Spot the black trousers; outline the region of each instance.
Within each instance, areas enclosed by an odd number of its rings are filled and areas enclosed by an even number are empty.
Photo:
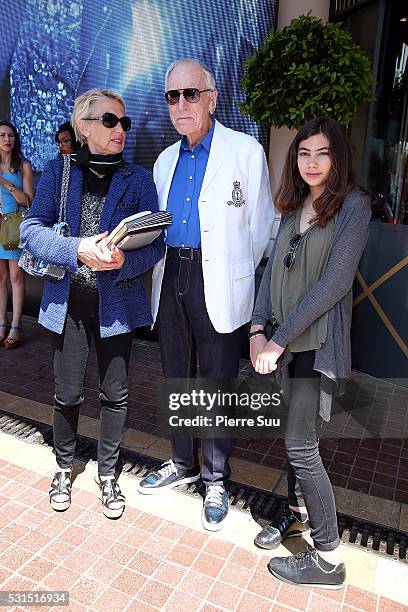
[[[100,423],[100,434],[97,453],[99,474],[105,476],[114,474],[119,454],[122,435],[126,417],[128,391],[127,387],[128,369],[133,333],[122,334],[107,338],[100,338],[99,325],[98,296],[72,289],[68,306],[68,313],[63,335],[52,333],[53,358],[55,382],[55,398],[53,418],[54,445],[57,463],[60,468],[67,468],[71,466],[74,458],[80,407],[83,400],[83,389],[89,353],[93,338],[97,355],[99,375],[99,396],[101,404]]]
[[[319,453],[319,436],[324,422],[319,415],[320,385],[320,373],[313,370],[315,351],[310,351],[295,353],[294,359],[289,365],[289,371],[291,379],[291,392],[289,406],[288,422],[285,438],[285,442],[288,461],[288,499],[290,506],[305,505],[308,511],[311,530],[311,536],[317,550],[327,551],[335,549],[340,543],[337,525],[335,502],[332,487]]]
[[[197,356],[201,378],[235,378],[238,374],[241,348],[244,336],[243,326],[231,333],[222,334],[217,332],[211,322],[206,309],[200,251],[194,250],[193,259],[180,259],[178,249],[169,247],[161,292],[158,316],[158,331],[162,363],[164,374],[167,378],[195,378],[197,371]],[[204,438],[201,443],[203,461],[201,476],[205,484],[224,484],[229,477],[230,469],[228,462],[231,446],[231,439],[219,438]],[[176,466],[181,469],[199,469],[198,456],[198,439],[192,438],[172,436],[173,460]]]

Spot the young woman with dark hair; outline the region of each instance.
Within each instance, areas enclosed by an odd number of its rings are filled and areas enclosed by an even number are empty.
[[[3,215],[18,212],[28,208],[34,196],[33,174],[30,162],[22,157],[19,134],[13,124],[7,121],[0,121],[0,211]],[[21,335],[21,323],[25,285],[25,278],[23,270],[17,265],[21,253],[21,249],[7,250],[0,243],[0,345],[8,349],[14,349],[20,345]],[[10,278],[12,290],[13,313],[11,325],[7,318],[7,282]]]
[[[275,372],[288,400],[288,420],[285,437],[288,466],[288,507],[256,537],[255,544],[263,548],[274,549],[286,538],[310,533],[315,547],[291,557],[273,557],[267,566],[273,575],[289,583],[327,588],[342,588],[345,578],[345,568],[340,555],[335,503],[332,487],[319,454],[319,436],[325,421],[329,421],[332,396],[341,392],[342,383],[351,373],[350,333],[353,279],[367,239],[371,210],[370,196],[355,182],[352,166],[352,154],[344,129],[333,119],[317,118],[300,130],[290,146],[275,203],[282,216],[279,232],[261,283],[253,315],[250,338],[251,360],[256,371],[261,374]],[[274,316],[278,326],[269,342],[265,335],[265,328]]]

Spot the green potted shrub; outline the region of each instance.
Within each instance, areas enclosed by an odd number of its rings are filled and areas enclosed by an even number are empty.
[[[304,15],[291,21],[290,25],[280,31],[272,30],[261,48],[245,62],[242,84],[246,100],[240,104],[241,111],[249,116],[257,122],[268,126],[298,128],[312,118],[319,116],[331,116],[344,125],[348,125],[359,107],[373,97],[373,84],[370,61],[364,53],[353,41],[350,34],[341,29],[340,24],[326,23],[310,15]]]

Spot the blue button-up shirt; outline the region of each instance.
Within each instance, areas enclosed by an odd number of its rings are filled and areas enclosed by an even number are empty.
[[[181,140],[179,157],[173,177],[168,197],[167,210],[173,213],[173,224],[168,228],[166,241],[169,246],[178,247],[183,246],[197,248],[201,245],[198,202],[210,152],[215,123],[213,120],[211,128],[202,141],[191,150],[188,145],[187,139],[184,135]]]

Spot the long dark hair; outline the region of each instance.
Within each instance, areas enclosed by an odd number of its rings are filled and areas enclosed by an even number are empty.
[[[19,170],[24,159],[21,152],[21,141],[18,133],[14,125],[9,122],[4,120],[0,120],[0,127],[5,126],[11,128],[13,132],[15,138],[14,142],[14,146],[11,153],[11,161],[10,165],[13,171],[16,172]],[[0,157],[1,160],[1,154]]]
[[[331,118],[316,118],[307,123],[297,134],[290,146],[285,163],[281,183],[276,196],[276,208],[283,213],[289,213],[301,206],[309,191],[309,187],[300,174],[298,167],[298,151],[300,143],[312,136],[323,133],[329,141],[329,151],[332,164],[324,191],[321,196],[314,201],[314,207],[316,214],[311,222],[318,222],[320,226],[324,227],[329,219],[340,209],[347,194],[356,184],[352,164],[352,153],[350,144],[344,128],[335,120]]]

